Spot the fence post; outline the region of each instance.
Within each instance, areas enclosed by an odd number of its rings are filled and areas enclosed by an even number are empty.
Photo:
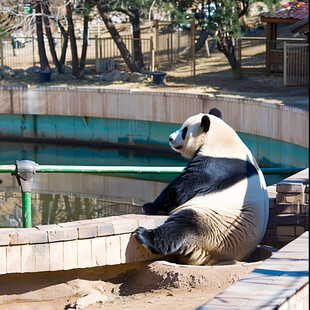
[[[171,31],[170,36],[170,46],[171,60],[171,67],[173,63],[173,34]]]
[[[31,208],[31,191],[32,187],[33,177],[36,171],[36,167],[35,162],[28,160],[22,160],[20,161],[16,161],[15,166],[15,173],[12,174],[16,176],[19,186],[21,187],[22,197],[22,204],[23,224],[23,228],[28,228],[32,227]]]
[[[3,44],[3,40],[1,37],[0,42],[0,51],[1,55],[0,53],[1,61],[1,70],[4,66],[4,59]]]
[[[195,77],[196,73],[195,62],[195,21],[193,20],[190,21],[191,29],[190,27],[191,39],[191,60],[192,60],[191,64],[193,76]]]
[[[33,65],[35,68],[35,49],[34,51],[35,47],[34,40],[34,35],[32,35],[32,47],[33,61]]]
[[[283,83],[285,87],[287,83],[287,43],[288,42],[284,41],[283,54]]]
[[[153,42],[153,37],[151,34],[150,41],[150,70],[151,72],[155,71],[154,66],[155,68],[155,56]]]
[[[99,52],[98,39],[98,35],[95,35],[95,69],[96,73],[99,73]]]
[[[241,40],[243,39],[239,38],[238,38],[236,39],[237,43],[236,41],[237,45],[237,60],[239,61],[240,65],[241,67],[242,65],[242,43],[241,45],[242,41]]]
[[[155,65],[157,70],[159,70],[159,21],[157,20],[155,20],[155,36],[156,48],[155,46],[156,60]]]

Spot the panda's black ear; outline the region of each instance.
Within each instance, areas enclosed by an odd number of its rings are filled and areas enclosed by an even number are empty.
[[[223,115],[222,113],[219,109],[215,108],[211,108],[209,112],[209,114],[216,116],[221,119],[223,119]]]
[[[200,125],[203,129],[204,132],[207,132],[209,130],[210,124],[210,120],[208,116],[207,115],[203,115],[202,119],[201,120],[201,125]]]

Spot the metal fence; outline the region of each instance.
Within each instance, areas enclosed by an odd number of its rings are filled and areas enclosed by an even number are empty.
[[[282,73],[284,69],[284,61],[283,63],[284,55],[284,48],[285,44],[301,44],[306,41],[300,39],[286,38],[280,38],[277,40],[266,40],[265,38],[251,37],[243,37],[240,44],[241,54],[241,62],[243,70],[248,70],[260,72],[273,73]]]
[[[236,55],[241,64],[243,70],[248,73],[284,73],[284,85],[306,85],[309,80],[308,58],[310,45],[303,40],[282,38],[275,41],[268,41],[264,38],[254,37],[244,37],[235,41]],[[191,38],[195,36],[194,32],[173,27],[166,23],[156,23],[152,35],[143,34],[141,41],[144,69],[150,71],[161,69],[165,70],[177,63],[184,57],[192,64],[191,49],[193,42]],[[33,66],[39,65],[39,55],[36,37],[18,39],[4,38],[0,39],[0,49],[1,67],[8,66],[14,69],[26,69]],[[128,70],[114,41],[111,37],[96,35],[88,38],[88,43],[86,65],[98,72],[107,72],[116,68],[122,71]],[[122,35],[122,39],[130,53],[133,54],[133,39],[131,35]],[[228,63],[226,57],[219,57],[219,52],[212,49],[211,57],[217,57],[218,66]],[[54,40],[57,54],[61,54],[62,42],[60,36]],[[69,40],[65,64],[70,66],[72,61],[71,50]],[[47,38],[45,42],[47,57],[52,68],[54,66],[48,45]],[[77,45],[79,56],[82,49],[82,40],[78,38]],[[206,53],[196,53],[194,58],[205,57]],[[209,66],[208,73],[218,69]],[[215,40],[211,38],[207,44],[213,44]],[[195,75],[194,69],[191,74]]]
[[[190,39],[190,32],[179,29],[165,30],[165,24],[157,26],[154,36],[143,36],[140,41],[143,57],[144,69],[151,71],[156,67],[158,69],[163,66],[170,66],[179,60],[180,53],[189,45]],[[0,62],[1,68],[7,66],[13,69],[26,69],[33,66],[39,65],[39,57],[37,40],[35,36],[30,37],[16,38],[4,38],[0,39]],[[88,38],[86,66],[98,69],[98,61],[101,59],[112,59],[119,64],[117,65],[125,70],[125,64],[119,50],[111,37],[101,37],[96,35]],[[133,54],[133,46],[134,40],[131,35],[123,35],[122,39],[130,53]],[[61,56],[62,41],[60,37],[55,37],[54,42],[57,55]],[[45,38],[45,45],[46,53],[50,66],[54,66],[47,39]],[[66,57],[66,65],[71,65],[72,59],[70,41],[68,42]],[[77,38],[77,44],[78,54],[80,55],[82,48],[82,40]]]
[[[307,85],[309,82],[309,44],[295,44],[284,42],[284,62],[283,79],[284,85]]]

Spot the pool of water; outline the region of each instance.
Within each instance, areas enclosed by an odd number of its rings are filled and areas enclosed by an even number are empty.
[[[59,174],[35,174],[32,195],[32,214],[33,224],[48,224],[132,213],[140,213],[142,204],[148,201],[152,201],[160,192],[176,175],[141,175],[135,174],[123,175]],[[54,144],[11,142],[1,141],[0,146],[0,164],[14,164],[15,160],[29,159],[41,165],[81,165],[104,166],[185,166],[188,162],[178,154],[167,149],[145,150],[126,147],[66,145],[60,144]],[[270,143],[258,147],[258,138],[254,136],[254,140],[250,140],[250,135],[243,134],[242,139],[247,141],[248,146],[252,150],[261,166],[274,167],[305,167],[309,164],[304,158],[306,153],[305,149],[294,145],[294,150],[289,149],[287,145],[278,144],[273,150],[269,148]],[[22,227],[21,194],[15,178],[8,174],[0,174],[0,227]],[[268,185],[273,184],[288,176],[286,175],[266,175],[266,181]],[[292,163],[287,162],[289,156],[295,159]],[[284,164],[280,164],[282,156],[286,158]]]

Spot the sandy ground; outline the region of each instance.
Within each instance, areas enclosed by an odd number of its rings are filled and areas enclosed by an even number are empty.
[[[253,270],[260,263],[240,263],[233,265],[204,267],[196,266],[187,266],[177,265],[163,261],[146,263],[137,270],[132,270],[117,278],[106,281],[100,280],[100,272],[90,275],[84,270],[82,274],[78,271],[69,273],[63,272],[23,276],[5,276],[1,281],[0,309],[32,310],[47,309],[107,309],[114,310],[125,309],[129,310],[144,309],[150,310],[167,309],[175,309],[184,310],[195,309]]]
[[[231,264],[216,266],[194,266],[178,265],[164,260],[127,265],[127,270],[123,270],[121,274],[115,275],[120,271],[118,266],[90,268],[76,270],[27,274],[21,274],[5,275],[0,277],[0,310],[8,309],[19,310],[42,310],[85,309],[134,310],[138,309],[155,310],[161,309],[166,310],[172,309],[185,310],[195,309],[258,267],[262,260],[268,258],[275,249],[266,247],[261,247],[249,258],[248,262],[239,262]]]

